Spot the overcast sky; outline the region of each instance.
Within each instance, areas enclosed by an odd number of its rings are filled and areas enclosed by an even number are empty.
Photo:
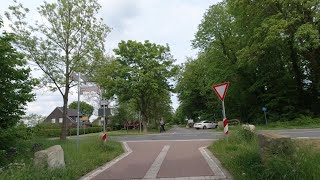
[[[121,40],[135,40],[140,41],[149,40],[155,43],[165,45],[166,43],[170,46],[172,55],[177,59],[177,64],[183,63],[188,56],[196,57],[197,50],[192,50],[190,41],[193,39],[204,13],[208,9],[210,5],[215,4],[221,0],[103,0],[98,1],[102,6],[100,13],[105,22],[112,30],[106,41],[106,53],[110,54]],[[57,106],[63,106],[62,96],[58,93],[51,92],[41,89],[36,91],[36,101],[29,103],[27,109],[27,114],[33,113],[46,116]],[[34,18],[37,17],[36,7],[42,4],[43,0],[17,0],[30,9]],[[8,0],[1,3],[0,10],[2,18],[4,12],[13,1]],[[69,103],[77,99],[76,93],[69,95]],[[172,97],[174,109],[178,106],[178,100],[174,97]]]

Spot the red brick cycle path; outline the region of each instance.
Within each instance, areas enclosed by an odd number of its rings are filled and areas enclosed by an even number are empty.
[[[162,140],[164,141],[147,141],[125,142],[123,143],[127,146],[128,152],[114,162],[90,174],[82,179],[92,179],[96,180],[109,179],[119,180],[120,179],[197,179],[224,179],[231,178],[226,171],[222,168],[220,163],[204,148],[212,143],[212,140],[206,140],[168,141]]]

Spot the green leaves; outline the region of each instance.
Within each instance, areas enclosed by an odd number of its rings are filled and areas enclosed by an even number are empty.
[[[115,59],[107,63],[97,71],[97,80],[102,87],[107,90],[108,97],[115,95],[118,97],[121,103],[131,100],[135,101],[137,105],[137,110],[141,111],[143,116],[145,117],[144,121],[147,122],[147,117],[158,109],[152,109],[160,106],[155,105],[159,102],[162,103],[162,101],[166,107],[171,102],[166,100],[168,96],[170,100],[169,90],[171,89],[171,83],[169,79],[175,77],[178,68],[173,64],[174,60],[170,52],[169,47],[155,44],[148,41],[140,42],[130,40],[126,42],[122,40],[114,51],[116,55]]]
[[[0,80],[0,91],[1,95],[0,100],[0,129],[5,129],[14,126],[20,119],[23,114],[25,109],[26,103],[32,101],[35,95],[32,93],[32,88],[39,82],[35,79],[30,78],[30,68],[24,67],[26,66],[26,62],[23,55],[17,52],[15,48],[11,45],[15,40],[15,35],[5,33],[0,35],[0,69],[1,73]]]
[[[229,0],[211,6],[204,15],[192,44],[193,48],[199,48],[199,57],[187,63],[179,78],[177,89],[181,103],[179,113],[183,112],[185,116],[194,117],[215,113],[220,111],[216,98],[207,98],[216,94],[210,94],[210,85],[227,81],[231,82],[226,100],[227,114],[233,118],[259,122],[261,118],[261,107],[267,105],[270,117],[276,118],[280,117],[291,118],[300,113],[311,111],[315,114],[320,114],[320,72],[319,68],[320,46],[319,13],[320,3],[315,0],[310,1],[304,0],[288,1],[290,0],[268,1]]]
[[[84,116],[88,116],[89,117],[93,114],[94,108],[93,106],[85,102],[81,101],[80,102],[80,111]],[[78,101],[76,101],[72,102],[70,105],[69,103],[69,108],[72,109],[77,109],[78,107]]]
[[[57,3],[52,3],[44,2],[44,4],[37,8],[39,14],[42,18],[41,22],[30,23],[25,19],[29,9],[24,8],[20,3],[9,7],[10,12],[6,12],[6,16],[12,23],[12,28],[17,37],[17,45],[20,51],[25,55],[27,59],[37,64],[44,73],[41,84],[53,91],[58,90],[63,98],[65,111],[68,103],[69,89],[74,85],[74,81],[71,77],[73,73],[91,74],[92,69],[96,66],[96,61],[103,59],[104,47],[105,39],[110,30],[101,20],[96,17],[101,6],[98,4],[97,0],[57,0]],[[63,128],[61,138],[65,139],[66,133],[66,113],[64,113]]]

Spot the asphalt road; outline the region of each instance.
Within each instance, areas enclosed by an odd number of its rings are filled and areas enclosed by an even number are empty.
[[[198,130],[191,128],[189,129],[185,128],[181,128],[176,126],[176,127],[171,128],[170,130],[163,133],[133,136],[127,136],[109,137],[112,139],[118,141],[132,141],[153,140],[196,140],[203,139],[214,140],[219,139],[223,136],[223,132],[218,132],[215,130],[210,130],[212,129],[206,130]]]
[[[147,140],[145,141],[154,140],[192,140],[207,139],[216,140],[221,138],[225,136],[224,135],[222,131],[217,131],[214,129],[201,130],[197,130],[192,128],[189,129],[185,128],[181,128],[176,126],[168,131],[164,132],[164,133],[144,135],[133,136],[129,136],[109,137],[112,139],[118,141],[138,141]],[[320,129],[287,129],[285,130],[261,130],[257,132],[259,133],[270,132],[277,133],[279,134],[288,136],[292,138],[320,138]]]

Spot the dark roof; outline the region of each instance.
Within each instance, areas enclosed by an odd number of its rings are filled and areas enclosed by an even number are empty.
[[[68,113],[67,116],[70,117],[74,117],[78,116],[78,111],[75,109],[68,109]],[[62,113],[63,111],[63,107],[58,107],[58,108]],[[79,116],[83,117],[82,116],[84,115],[80,112]]]

